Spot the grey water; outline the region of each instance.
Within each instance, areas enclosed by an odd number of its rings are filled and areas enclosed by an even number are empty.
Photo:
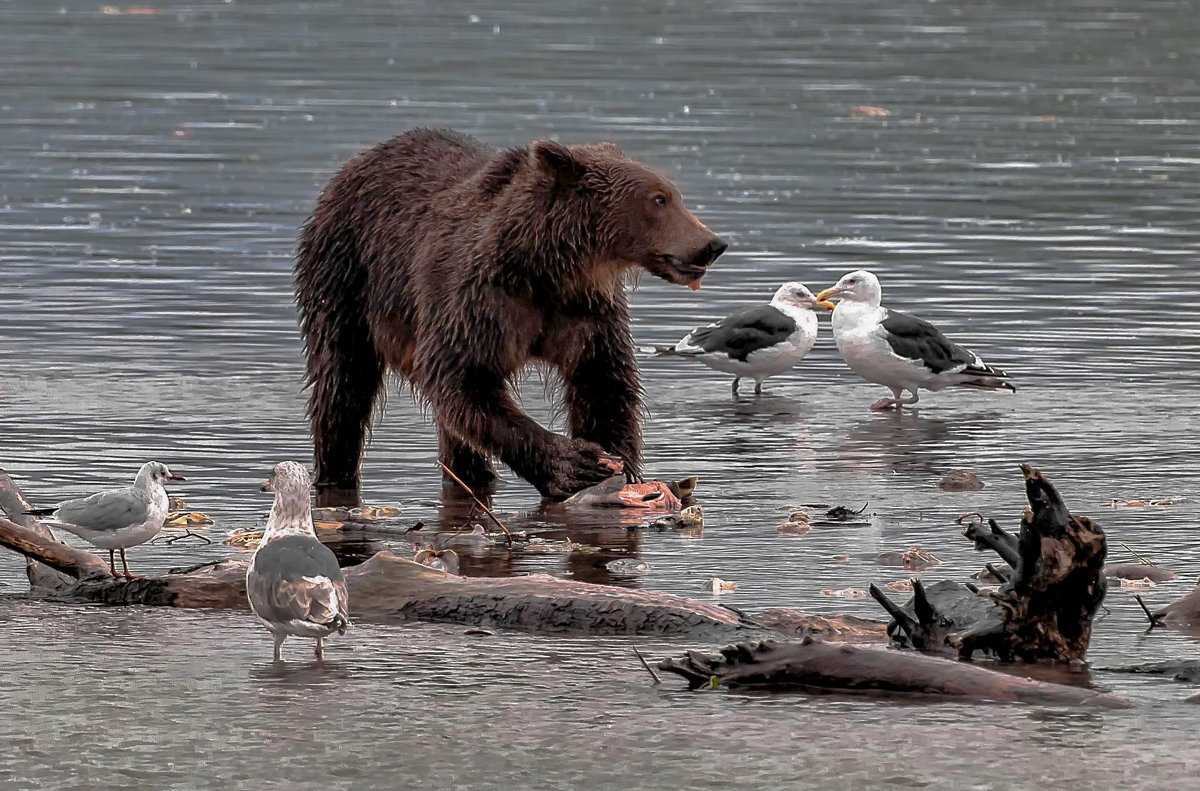
[[[1108,532],[1112,560],[1134,560],[1121,542],[1181,576],[1142,595],[1160,605],[1189,590],[1200,572],[1196,399],[1200,358],[1198,167],[1200,163],[1200,17],[1193,2],[741,2],[286,3],[62,1],[0,3],[0,463],[38,505],[128,481],[144,459],[162,459],[189,479],[176,492],[215,520],[205,537],[132,549],[133,569],[152,573],[242,552],[222,542],[233,530],[260,525],[269,502],[256,485],[275,461],[311,458],[301,392],[302,358],[289,282],[295,235],[322,184],[353,152],[412,126],[451,126],[501,146],[552,135],[568,142],[609,140],[674,177],[694,212],[732,244],[697,294],[643,276],[631,302],[638,344],[671,343],[691,327],[768,298],[780,281],[798,279],[815,290],[862,266],[882,276],[887,304],[927,317],[1018,380],[1016,396],[951,391],[925,395],[915,415],[868,413],[880,391],[843,367],[827,331],[796,371],[768,381],[763,397],[732,399],[727,377],[678,359],[646,360],[648,472],[662,479],[696,475],[707,524],[701,536],[625,530],[629,514],[540,508],[535,490],[509,475],[495,502],[513,525],[601,550],[467,560],[467,573],[546,573],[712,599],[704,581],[716,575],[739,584],[721,600],[749,611],[775,606],[879,616],[871,600],[824,595],[908,576],[873,563],[878,551],[920,545],[945,561],[923,577],[962,579],[982,566],[953,521],[976,509],[1013,527],[1024,504],[1017,463],[1034,463]],[[245,614],[60,606],[23,600],[23,563],[1,554],[0,784],[11,789],[128,788],[1193,788],[1200,765],[1190,687],[1096,672],[1094,681],[1137,702],[1133,711],[1107,712],[687,692],[674,678],[654,688],[622,639],[464,635],[460,626],[359,624],[314,668],[305,647],[289,644],[285,668],[270,665],[270,637]],[[406,392],[393,388],[365,460],[364,497],[445,532],[459,526],[443,507],[432,425]],[[1130,590],[1112,587],[1091,644],[1093,666],[1198,655],[1195,637],[1145,627]],[[864,521],[784,538],[775,529],[794,503],[866,504]],[[987,484],[977,493],[942,493],[935,484],[953,468],[973,469]],[[522,389],[527,408],[552,424],[555,418],[535,377]],[[649,563],[643,575],[614,576],[604,564],[620,556]],[[639,641],[656,658],[694,646],[683,641]],[[1106,503],[1171,497],[1177,505],[1118,509]],[[361,549],[412,549],[385,536]]]

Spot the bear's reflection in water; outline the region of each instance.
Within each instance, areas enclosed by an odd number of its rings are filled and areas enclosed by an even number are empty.
[[[329,545],[344,566],[361,564],[377,551],[387,550],[410,558],[423,548],[452,549],[458,556],[458,574],[465,576],[506,576],[542,572],[579,581],[637,587],[637,577],[611,573],[605,565],[616,559],[638,559],[645,531],[635,528],[658,514],[643,509],[567,507],[549,502],[533,511],[497,513],[503,524],[518,537],[510,546],[493,522],[468,499],[448,490],[437,508],[420,514],[421,529],[412,531],[391,521],[385,525],[350,521],[339,531],[322,531],[321,539]],[[406,518],[410,523],[417,518],[415,512]]]

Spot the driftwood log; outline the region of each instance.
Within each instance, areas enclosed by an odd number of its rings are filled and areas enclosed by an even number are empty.
[[[1089,644],[1093,618],[1104,597],[1107,586],[1103,571],[1107,543],[1101,527],[1087,517],[1072,515],[1051,483],[1037,469],[1021,464],[1029,507],[1024,514],[1019,535],[1014,536],[991,521],[968,524],[963,533],[980,550],[992,550],[1012,568],[1009,572],[988,564],[989,570],[1003,581],[998,590],[981,592],[972,585],[944,582],[927,587],[914,580],[913,597],[901,608],[873,585],[870,593],[893,616],[887,632],[897,646],[932,652],[954,652],[968,660],[976,651],[992,655],[1004,661],[1049,661],[1065,662],[1082,660]]]
[[[771,641],[742,643],[725,647],[718,656],[691,651],[680,657],[661,660],[658,668],[685,677],[691,689],[723,685],[732,688],[790,690],[814,693],[867,694],[875,696],[935,696],[976,700],[1010,701],[1046,705],[1094,706],[1108,708],[1128,708],[1131,704],[1120,697],[1092,690],[1031,680],[965,663],[909,652],[821,642],[808,638],[801,641],[780,643]]]
[[[369,621],[420,620],[517,629],[541,633],[572,633],[602,635],[684,635],[706,641],[765,634],[764,630],[726,608],[674,595],[569,581],[542,574],[506,578],[460,577],[427,567],[384,551],[362,564],[345,569],[354,619]],[[246,562],[232,559],[177,573],[126,580],[112,578],[104,561],[94,554],[46,539],[5,519],[0,519],[0,543],[74,576],[72,584],[49,589],[33,588],[34,594],[65,601],[199,608],[248,609],[245,588]]]
[[[728,608],[674,595],[565,580],[542,574],[502,578],[458,577],[382,551],[362,564],[345,569],[354,618],[365,620],[422,620],[517,629],[541,633],[573,633],[603,635],[681,635],[704,640],[746,639],[771,633]],[[112,578],[106,563],[96,554],[56,541],[44,526],[16,521],[29,506],[7,475],[0,471],[0,505],[11,518],[0,518],[0,544],[29,558],[31,591],[33,595],[65,601],[199,608],[248,609],[245,587],[246,562],[228,559],[169,574],[128,580]]]

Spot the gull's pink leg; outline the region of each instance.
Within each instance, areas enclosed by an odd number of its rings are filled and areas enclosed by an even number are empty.
[[[126,549],[122,548],[119,550],[121,555],[124,571],[124,577],[129,580],[138,579],[139,577],[131,574],[128,568],[125,550]]]
[[[899,410],[903,402],[901,398],[902,388],[891,387],[893,398],[882,398],[873,403],[869,408],[873,411],[884,411],[894,409]]]

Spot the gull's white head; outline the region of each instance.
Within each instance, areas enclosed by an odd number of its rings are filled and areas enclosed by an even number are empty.
[[[823,301],[833,297],[840,297],[846,301],[860,302],[875,306],[880,306],[882,293],[878,278],[872,273],[866,270],[856,270],[845,275],[832,287],[823,291],[818,295],[818,299]]]
[[[162,486],[167,481],[179,481],[186,480],[181,476],[174,474],[165,464],[155,461],[150,461],[141,466],[134,485],[143,488],[155,484]]]
[[[275,496],[263,541],[269,540],[270,535],[285,532],[301,532],[314,533],[311,517],[310,496],[310,480],[308,472],[304,466],[296,462],[286,461],[276,465],[271,474],[260,486],[261,491],[273,491]]]
[[[771,304],[778,305],[788,305],[805,309],[825,308],[830,310],[834,309],[832,303],[824,303],[804,285],[798,282],[788,282],[781,285],[774,294]]]

